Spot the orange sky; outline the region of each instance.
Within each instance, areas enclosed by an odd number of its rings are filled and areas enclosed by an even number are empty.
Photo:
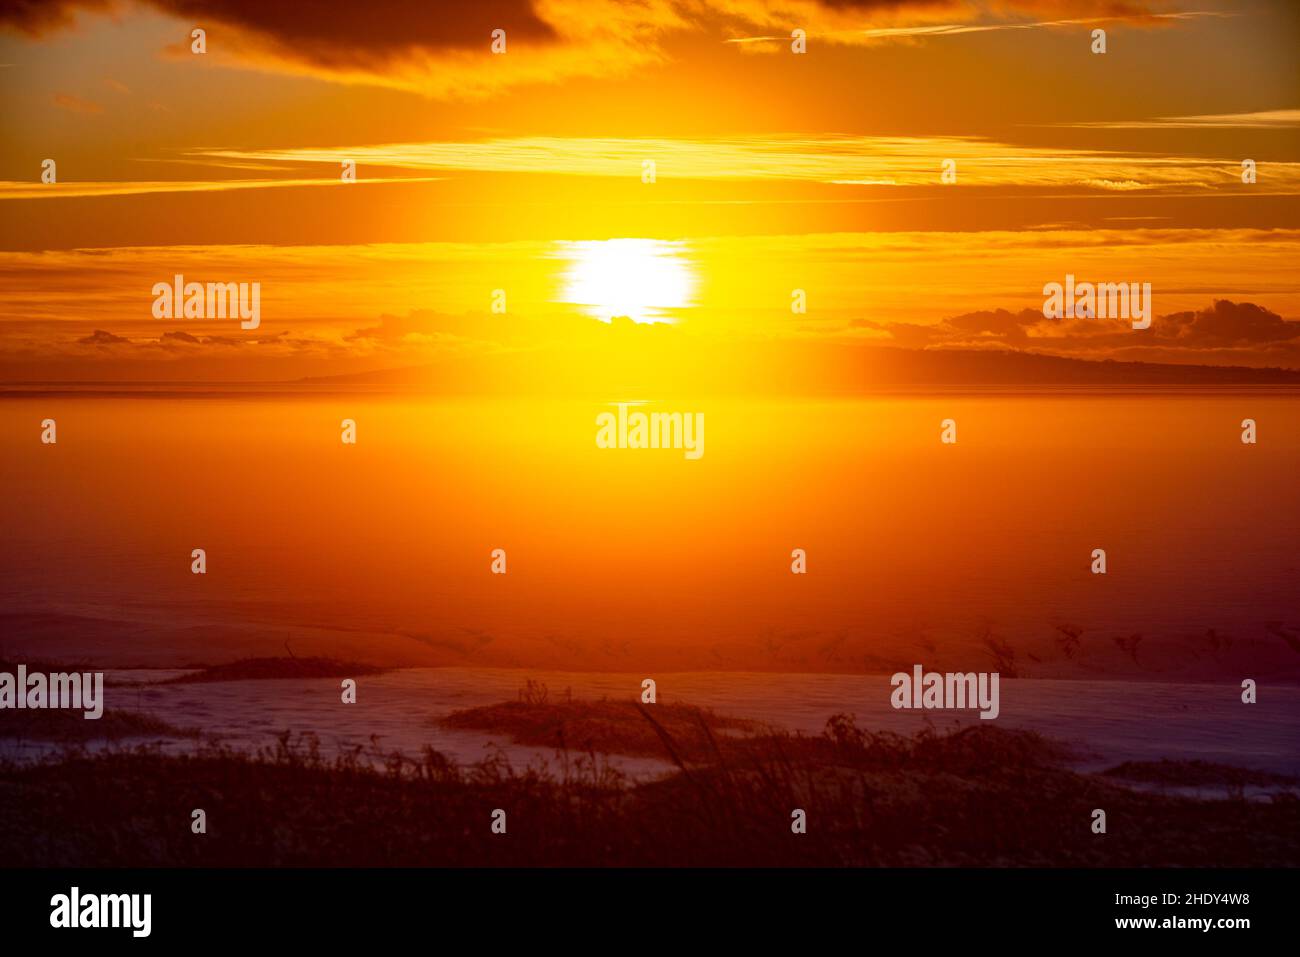
[[[577,347],[626,348],[604,323],[616,316],[673,324],[654,333],[657,358],[781,342],[1034,350],[1083,357],[1300,367],[1300,67],[1300,12],[1290,3],[823,2],[819,0],[497,0],[469,5],[317,3],[309,15],[276,5],[212,0],[73,1],[0,11],[0,379],[282,380]],[[1151,282],[1156,322],[1141,334],[1122,322],[1042,320],[1042,286],[1070,273],[1089,280]],[[225,320],[155,319],[150,288],[180,273],[192,280],[260,282],[263,320],[255,331]],[[190,52],[193,28],[207,30],[207,53]],[[340,182],[340,161],[356,161],[357,183]],[[1241,182],[1242,159],[1257,161],[1258,182]],[[492,29],[506,30],[506,53],[490,52]],[[791,52],[791,30],[807,32],[807,53]],[[806,291],[807,313],[790,312],[793,289]],[[41,182],[42,161],[57,161],[57,183]],[[1095,28],[1107,32],[1107,53],[1090,52]],[[944,161],[955,162],[956,183],[940,182]],[[494,289],[505,291],[505,313],[491,312]]]

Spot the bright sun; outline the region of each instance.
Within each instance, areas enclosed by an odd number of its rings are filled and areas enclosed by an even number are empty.
[[[683,254],[683,244],[651,239],[613,239],[602,241],[563,242],[559,255],[569,261],[559,301],[579,305],[594,318],[609,322],[615,317],[625,316],[638,323],[673,322],[671,311],[689,306],[692,302],[697,281],[694,265]]]

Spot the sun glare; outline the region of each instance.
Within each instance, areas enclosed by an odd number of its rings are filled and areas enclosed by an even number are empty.
[[[599,241],[564,242],[557,255],[569,261],[558,301],[578,305],[588,314],[604,322],[610,322],[617,317],[626,317],[637,323],[673,322],[672,311],[692,305],[697,279],[695,264],[684,255],[684,244],[659,240],[622,238]]]

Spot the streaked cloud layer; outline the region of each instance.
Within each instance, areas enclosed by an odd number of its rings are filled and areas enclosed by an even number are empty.
[[[1203,189],[1240,184],[1240,161],[1229,157],[1162,156],[1094,150],[1026,147],[988,141],[974,137],[765,137],[695,139],[691,140],[535,137],[469,142],[423,143],[252,151],[216,150],[203,154],[214,159],[265,162],[337,164],[339,156],[354,156],[368,165],[383,168],[455,170],[623,177],[638,176],[643,160],[654,160],[658,177],[696,179],[796,180],[853,185],[936,185],[944,160],[955,160],[963,184],[1111,188],[1178,188]],[[1271,163],[1263,184],[1267,191],[1294,193],[1300,185],[1300,162]]]

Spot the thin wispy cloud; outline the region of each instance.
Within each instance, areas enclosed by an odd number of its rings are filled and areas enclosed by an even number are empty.
[[[1092,121],[1051,124],[1055,127],[1091,129],[1133,130],[1156,129],[1283,129],[1300,128],[1300,109],[1284,109],[1278,110],[1240,113],[1166,117],[1147,119],[1111,121]]]
[[[974,137],[873,137],[851,136],[783,137],[757,136],[701,139],[524,137],[473,142],[439,142],[267,150],[205,150],[190,154],[219,161],[303,163],[336,163],[341,154],[377,168],[626,177],[639,175],[643,160],[654,160],[659,178],[719,180],[787,180],[847,185],[937,186],[942,162],[954,159],[964,185],[986,186],[1072,187],[1080,189],[1207,189],[1240,181],[1238,158],[1178,156],[1020,146]],[[1287,193],[1300,190],[1300,163],[1276,163],[1269,166],[1268,190]]]
[[[833,30],[807,34],[811,38],[846,44],[896,40],[911,40],[992,32],[1053,29],[1118,22],[1139,23],[1188,20],[1205,17],[1229,17],[1232,13],[1209,11],[1188,11],[1175,13],[1149,13],[1138,16],[1107,15],[1083,18],[1060,19],[1029,22],[1000,22],[923,24],[843,30]],[[755,44],[791,41],[789,34],[728,38],[723,42],[733,44]]]
[[[0,200],[56,199],[174,193],[219,192],[242,190],[336,186],[374,185],[389,183],[423,183],[440,181],[441,177],[365,177],[344,185],[337,176],[333,178],[245,179],[183,181],[61,182],[55,185],[32,182],[0,181]]]
[[[104,109],[101,104],[67,93],[57,93],[54,98],[55,105],[61,109],[74,113],[90,115],[103,113]]]

